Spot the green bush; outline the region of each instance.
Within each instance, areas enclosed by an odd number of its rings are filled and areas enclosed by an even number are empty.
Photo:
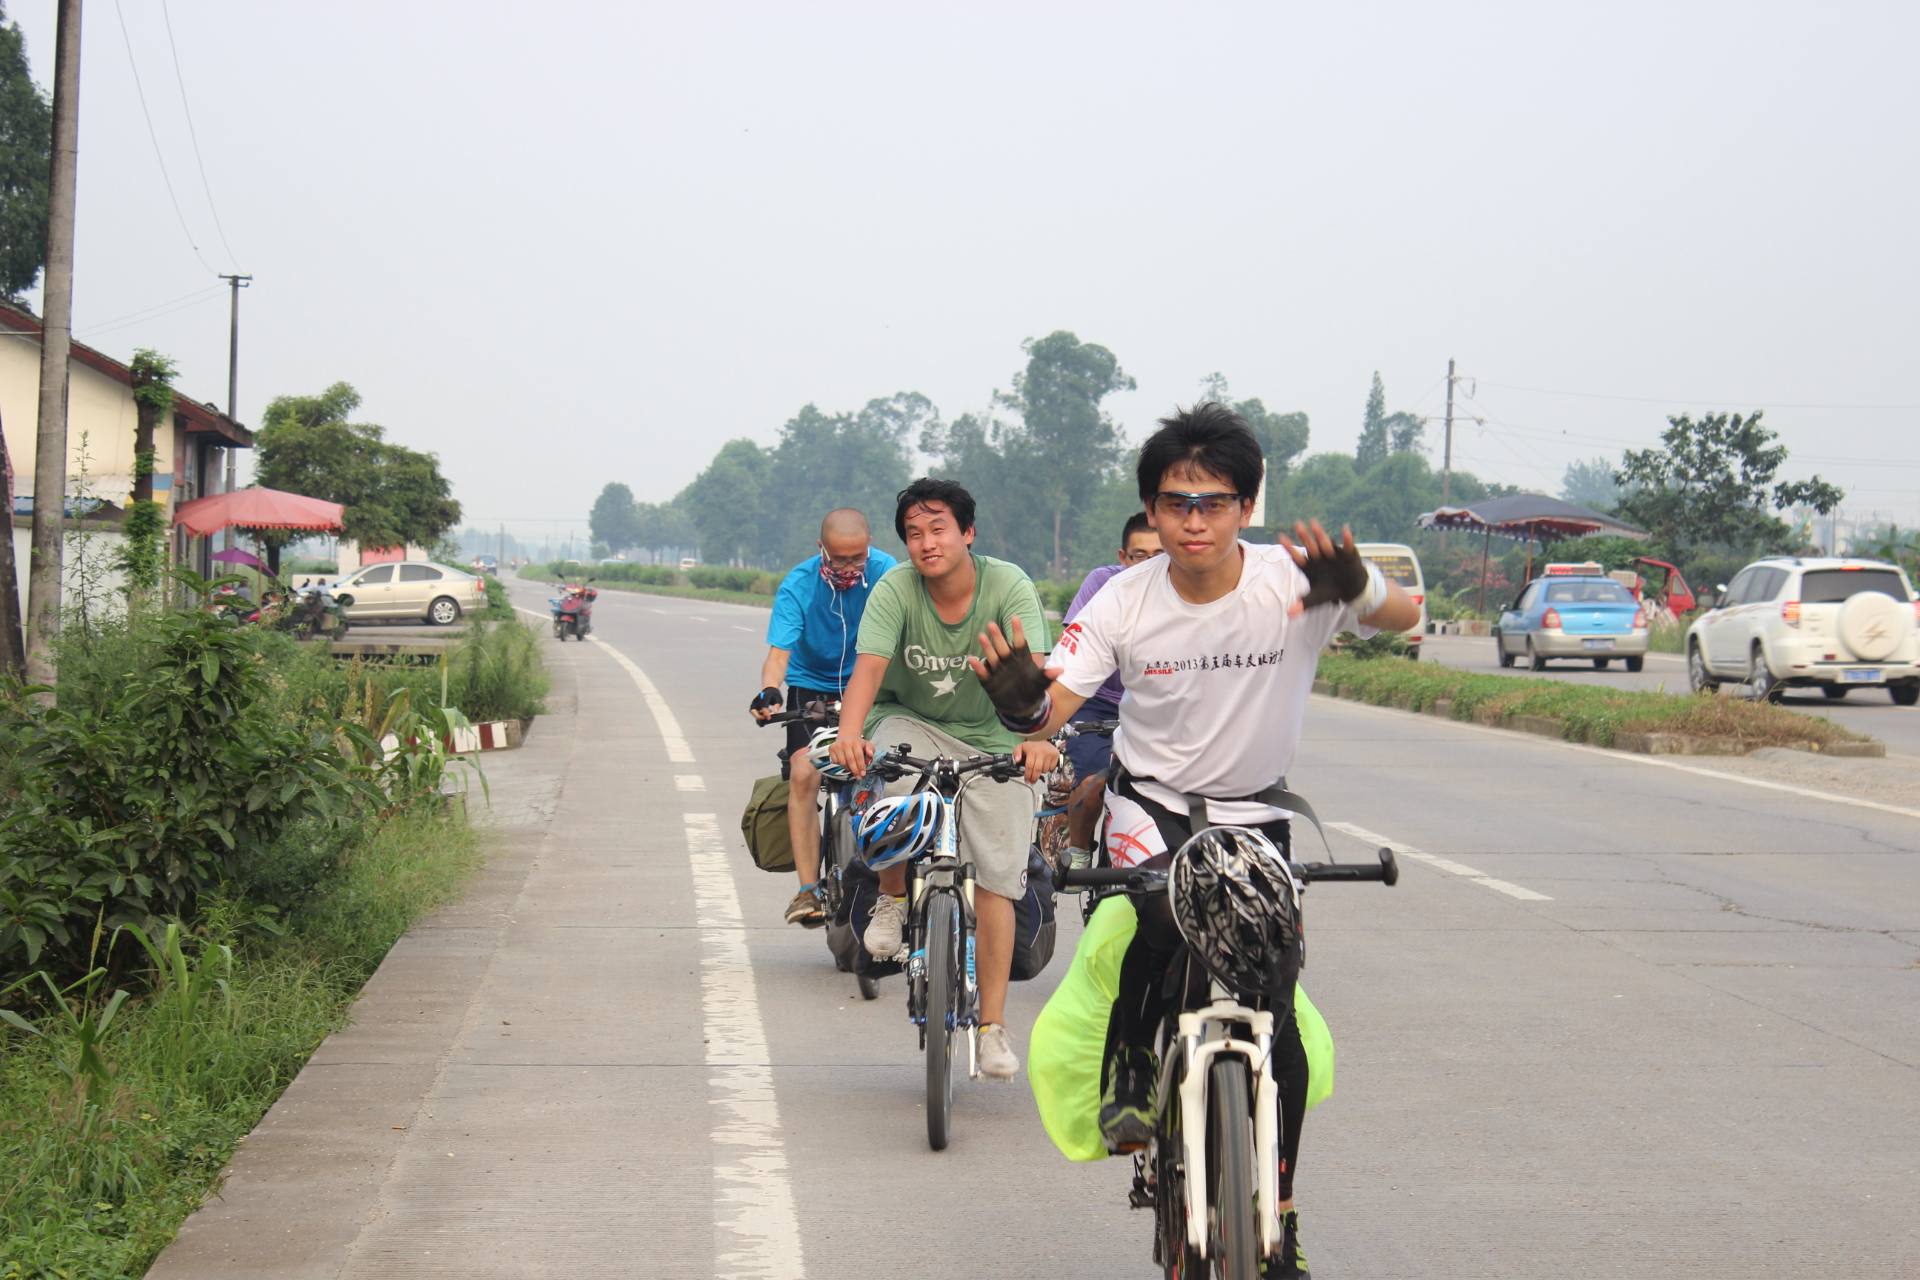
[[[487,603],[487,608],[478,615],[482,619],[503,620],[515,620],[518,615],[512,604],[506,588],[497,576],[487,575],[484,580]]]
[[[471,629],[452,653],[447,674],[447,700],[473,722],[528,718],[545,710],[542,701],[551,683],[541,659],[539,635],[528,625],[515,620]]]
[[[199,897],[233,874],[240,851],[264,847],[301,819],[342,822],[368,786],[313,723],[283,716],[253,629],[239,630],[202,613],[133,614],[87,652],[69,646],[62,659],[58,703],[47,707],[16,687],[0,696],[0,976],[42,967],[69,978],[85,971],[93,926],[151,925],[162,916],[192,916]]]
[[[1044,610],[1064,615],[1078,591],[1080,581],[1063,581],[1048,579],[1037,579],[1034,584],[1041,600]]]
[[[772,595],[778,581],[769,583],[773,576],[753,569],[700,566],[687,571],[686,577],[693,586],[710,589],[718,589],[757,594]]]

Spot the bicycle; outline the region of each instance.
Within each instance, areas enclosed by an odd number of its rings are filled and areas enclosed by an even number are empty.
[[[1277,1255],[1283,1239],[1277,1203],[1279,1158],[1282,1147],[1278,1087],[1269,1067],[1276,1022],[1260,993],[1233,992],[1200,965],[1183,944],[1172,963],[1185,966],[1179,999],[1155,1033],[1160,1065],[1155,1097],[1161,1102],[1153,1137],[1146,1149],[1135,1154],[1129,1206],[1155,1210],[1154,1257],[1170,1280],[1185,1280],[1209,1274],[1221,1280],[1257,1280],[1265,1259]],[[1103,867],[1062,870],[1061,886],[1116,890],[1137,897],[1166,891],[1169,870]],[[1290,867],[1301,886],[1317,881],[1398,883],[1398,867],[1391,849],[1380,848],[1377,864],[1305,863]],[[1186,1116],[1205,1119],[1195,1127],[1185,1123]]]
[[[1024,768],[1010,753],[959,759],[943,756],[922,760],[911,755],[908,743],[889,751],[875,754],[869,774],[892,782],[918,773],[914,791],[931,790],[939,797],[940,818],[932,849],[907,861],[908,906],[904,934],[909,1019],[918,1026],[925,1055],[928,1141],[932,1150],[945,1150],[951,1134],[953,1042],[957,1034],[965,1034],[968,1077],[976,1078],[979,991],[975,963],[975,881],[973,865],[960,859],[956,805],[965,776],[979,772],[1000,783],[1024,776]]]
[[[816,882],[825,915],[830,922],[839,911],[844,893],[843,872],[853,846],[849,820],[863,790],[872,790],[871,784],[823,781],[819,846],[820,862]],[[799,722],[813,730],[838,724],[839,703],[813,700],[796,710],[778,713],[760,722],[761,726]],[[879,997],[879,980],[863,972],[854,973],[861,998],[869,1002]],[[776,754],[785,764],[791,752],[784,750]]]

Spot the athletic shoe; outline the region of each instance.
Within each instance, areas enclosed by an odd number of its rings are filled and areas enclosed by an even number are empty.
[[[878,895],[868,926],[863,935],[863,944],[873,957],[883,960],[891,960],[901,950],[905,920],[902,900],[883,892]]]
[[[816,888],[806,888],[799,891],[785,908],[785,921],[790,924],[797,924],[810,929],[822,927],[826,921],[822,900]]]
[[[1281,1215],[1283,1234],[1282,1246],[1278,1256],[1267,1261],[1263,1275],[1268,1280],[1311,1280],[1310,1272],[1299,1243],[1298,1219],[1299,1215],[1296,1208]]]
[[[1152,1053],[1122,1045],[1109,1063],[1107,1087],[1099,1117],[1099,1125],[1109,1151],[1117,1155],[1144,1149],[1152,1139],[1154,1128],[1153,1094],[1158,1074]]]
[[[1003,1080],[1012,1079],[1019,1071],[1019,1061],[1012,1048],[1005,1027],[999,1024],[983,1024],[979,1029],[977,1039],[977,1064],[980,1075],[987,1078]]]

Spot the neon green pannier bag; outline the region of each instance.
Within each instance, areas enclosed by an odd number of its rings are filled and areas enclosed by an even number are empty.
[[[1027,1077],[1044,1127],[1057,1148],[1071,1161],[1093,1161],[1108,1155],[1099,1130],[1100,1078],[1112,1003],[1116,997],[1122,960],[1138,924],[1131,900],[1116,894],[1099,905],[1082,935],[1068,971],[1036,1020],[1029,1040]],[[1295,1015],[1309,1067],[1308,1108],[1315,1107],[1333,1093],[1335,1047],[1328,1026],[1305,992],[1295,985]]]

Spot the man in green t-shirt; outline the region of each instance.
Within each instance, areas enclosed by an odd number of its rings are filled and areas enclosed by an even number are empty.
[[[1025,767],[1025,782],[998,784],[983,779],[969,786],[959,808],[961,845],[976,874],[976,962],[980,992],[979,1071],[990,1078],[1011,1079],[1019,1066],[1002,1021],[1015,933],[1013,900],[1023,894],[1034,817],[1040,798],[1033,784],[1058,763],[1058,751],[1046,741],[1027,741],[1005,728],[969,662],[990,622],[1006,631],[1016,617],[1029,634],[1045,634],[1044,613],[1031,579],[1014,564],[973,554],[974,501],[962,485],[923,477],[898,494],[895,527],[912,561],[883,575],[868,599],[857,637],[855,667],[842,696],[840,728],[831,756],[840,766],[862,774],[870,767],[876,741],[888,749],[905,742],[917,756],[1013,753]],[[876,956],[893,956],[902,945],[905,867],[883,870],[880,895],[863,943]]]

